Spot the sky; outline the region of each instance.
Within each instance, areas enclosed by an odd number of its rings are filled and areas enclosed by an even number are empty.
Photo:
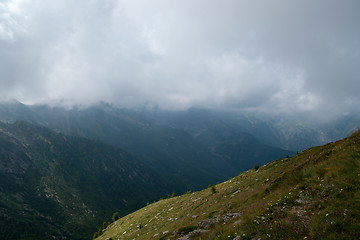
[[[45,0],[0,0],[0,95],[2,100],[15,99],[28,104],[42,103],[70,105],[91,105],[100,101],[112,103],[124,107],[154,106],[165,109],[185,109],[192,107],[243,110],[255,110],[269,112],[294,112],[320,115],[325,117],[360,112],[360,1],[356,0],[189,0],[64,0],[57,1]]]

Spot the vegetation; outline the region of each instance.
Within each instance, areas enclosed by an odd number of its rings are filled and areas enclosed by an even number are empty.
[[[112,217],[112,220],[115,221],[119,219],[120,217],[119,218],[119,213],[117,212],[115,212]]]
[[[169,193],[168,198],[172,198],[175,197],[175,192],[172,192],[171,196]]]
[[[94,229],[101,225],[104,219],[111,215],[114,209],[119,209],[119,216],[133,211],[145,205],[146,201],[158,199],[167,192],[162,183],[151,171],[143,166],[138,160],[128,153],[120,149],[95,141],[72,137],[68,137],[45,128],[22,122],[8,124],[0,122],[0,239],[73,239],[90,239],[93,235]],[[101,226],[102,230],[107,228],[106,223]],[[97,235],[101,235],[103,231],[98,231]]]
[[[213,185],[210,187],[212,194],[215,194],[217,192],[216,189],[215,185]]]
[[[107,229],[98,239],[103,240],[110,238],[117,239],[176,239],[196,230],[204,230],[197,235],[194,235],[192,239],[315,239],[360,239],[360,131],[350,137],[343,140],[307,150],[291,158],[281,159],[263,166],[256,171],[250,170],[241,174],[234,178],[216,185],[217,194],[213,194],[212,191],[206,190],[164,200],[149,205],[120,219]],[[141,229],[137,227],[140,223],[144,225]]]
[[[121,109],[106,104],[70,110],[59,107],[54,108],[49,106],[27,106],[19,103],[14,105],[4,105],[0,104],[0,120],[10,121],[23,120],[37,124],[41,123],[45,126],[66,135],[82,137],[101,141],[128,151],[148,168],[155,172],[163,184],[162,189],[167,188],[161,196],[157,195],[156,200],[172,192],[181,193],[187,190],[197,190],[202,189],[208,185],[224,181],[252,167],[254,159],[260,164],[277,159],[281,156],[292,155],[292,151],[284,150],[282,146],[273,146],[262,139],[273,139],[268,129],[263,129],[266,124],[252,125],[257,121],[239,120],[238,116],[233,122],[227,115],[213,113],[207,110],[193,109],[186,111],[156,111]],[[263,136],[254,136],[250,133],[245,133],[250,124],[258,133],[264,133]],[[305,144],[313,144],[306,139]],[[277,139],[269,142],[279,142]],[[249,125],[243,126],[244,122]]]

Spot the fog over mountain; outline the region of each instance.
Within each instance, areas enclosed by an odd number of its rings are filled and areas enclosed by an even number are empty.
[[[287,1],[283,0],[267,1],[212,0],[180,1],[156,0],[152,1],[138,0],[94,0],[88,1],[2,0],[0,4],[0,96],[4,99],[16,99],[25,103],[58,103],[68,106],[75,104],[90,105],[100,101],[108,102],[124,107],[155,106],[165,109],[185,109],[192,107],[299,113],[326,118],[352,113],[359,112],[360,67],[360,2],[356,0]]]

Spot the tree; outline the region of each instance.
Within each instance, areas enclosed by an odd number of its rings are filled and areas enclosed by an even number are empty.
[[[119,218],[119,213],[117,212],[115,212],[112,217],[112,220],[115,221],[119,219],[120,217]]]
[[[106,229],[108,225],[107,222],[104,221],[102,227],[102,229]]]
[[[212,194],[215,194],[217,191],[215,185],[209,185],[210,191],[211,189]]]

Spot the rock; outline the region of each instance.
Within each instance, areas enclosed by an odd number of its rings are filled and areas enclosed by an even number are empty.
[[[228,221],[234,218],[237,218],[241,216],[243,214],[239,213],[227,213],[229,214],[225,214],[222,219],[224,220],[222,221]]]
[[[243,220],[239,220],[235,222],[234,221],[234,225],[239,225],[242,221]]]
[[[209,232],[209,230],[195,230],[191,232],[184,236],[180,238],[177,239],[179,240],[191,240],[191,238],[192,238],[196,235]]]
[[[198,223],[198,226],[203,229],[205,229],[211,226],[219,223],[219,220],[217,219],[206,219]]]

